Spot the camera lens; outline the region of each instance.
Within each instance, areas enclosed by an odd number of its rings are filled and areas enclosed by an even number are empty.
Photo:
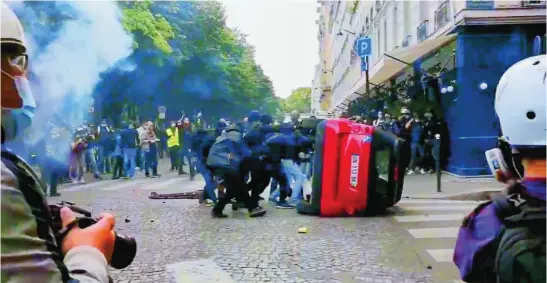
[[[134,238],[130,236],[116,234],[115,244],[113,253],[110,265],[114,268],[121,269],[125,268],[131,264],[134,259],[136,255],[137,249],[137,244]]]

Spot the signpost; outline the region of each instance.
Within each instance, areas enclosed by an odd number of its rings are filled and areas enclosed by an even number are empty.
[[[358,56],[361,57],[361,71],[365,71],[366,85],[366,93],[368,94],[370,90],[369,77],[369,58],[372,54],[372,39],[369,37],[365,36],[358,39],[356,44],[357,52]]]
[[[166,107],[164,106],[159,106],[158,109],[158,114],[159,112],[158,118],[161,119],[165,119],[166,115]]]

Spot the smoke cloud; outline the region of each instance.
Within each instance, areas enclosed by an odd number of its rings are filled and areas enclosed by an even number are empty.
[[[34,95],[37,101],[37,110],[30,132],[30,145],[50,136],[47,124],[50,120],[61,118],[73,126],[80,125],[89,118],[89,110],[93,103],[92,97],[96,86],[101,80],[101,73],[119,68],[123,71],[132,71],[135,66],[126,60],[132,53],[132,36],[125,31],[121,24],[121,12],[116,2],[112,1],[88,1],[50,2],[46,4],[49,9],[44,11],[40,4],[17,1],[9,4],[19,16],[25,27],[26,37],[29,47],[30,67],[30,78]],[[45,17],[49,16],[50,12],[57,16],[57,22],[50,24],[53,28],[45,29],[43,24],[40,31],[35,23],[43,23]],[[59,159],[66,160],[68,152],[56,155]]]

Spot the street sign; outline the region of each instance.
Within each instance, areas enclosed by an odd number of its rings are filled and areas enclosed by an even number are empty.
[[[361,57],[361,70],[362,72],[367,71],[368,67],[365,57]]]
[[[368,37],[362,37],[357,40],[357,47],[356,45],[357,50],[357,54],[361,57],[368,56],[372,55],[372,39]]]

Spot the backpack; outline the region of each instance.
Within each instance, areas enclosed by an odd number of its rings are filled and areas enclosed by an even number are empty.
[[[221,171],[225,173],[232,174],[238,174],[242,162],[243,156],[239,151],[236,142],[230,138],[222,134],[211,147],[208,154],[206,162],[207,166]]]
[[[546,240],[545,236],[546,226],[546,215],[545,202],[543,201],[531,198],[525,198],[520,194],[516,193],[509,196],[504,196],[500,195],[493,198],[492,203],[500,220],[502,221],[502,229],[499,234],[496,243],[498,244],[494,264],[494,272],[496,275],[498,283],[522,282],[527,283],[541,283],[546,282]]]

